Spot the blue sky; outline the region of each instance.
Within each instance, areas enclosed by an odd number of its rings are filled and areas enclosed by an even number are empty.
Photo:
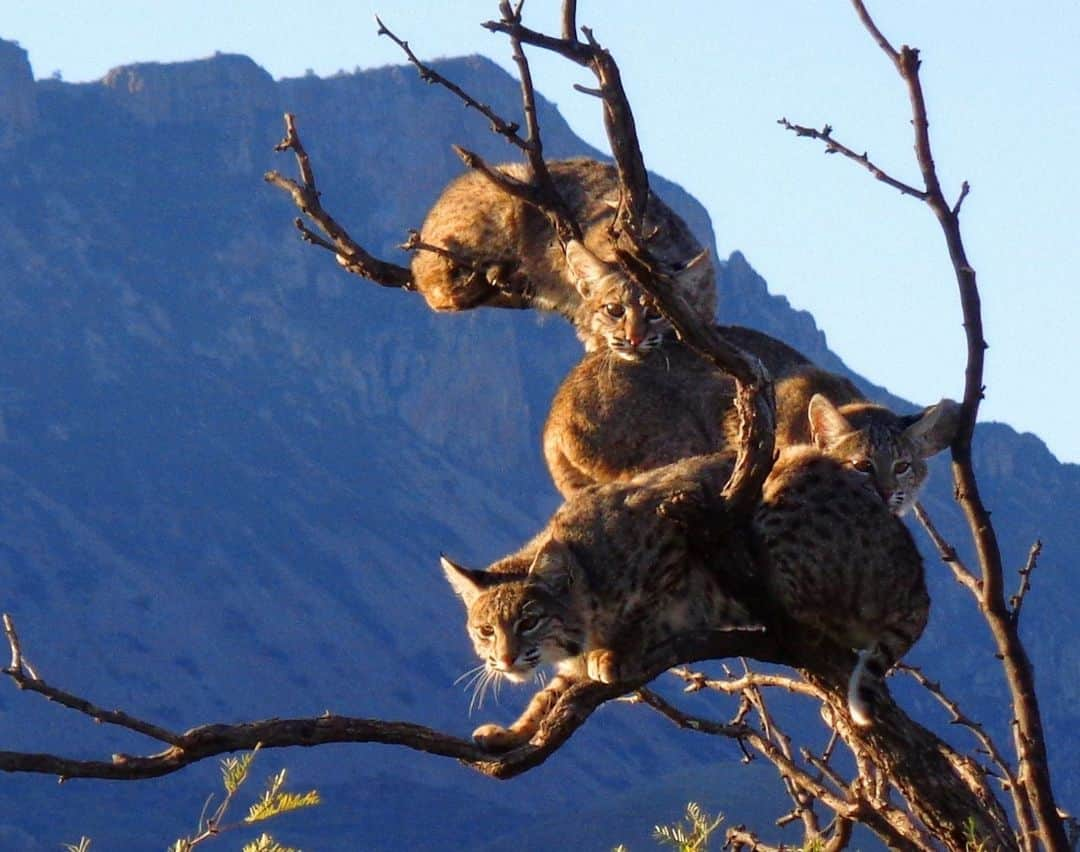
[[[926,207],[883,186],[853,165],[779,129],[776,119],[834,128],[835,137],[872,158],[901,181],[917,183],[906,93],[891,66],[865,33],[846,1],[607,3],[579,0],[579,22],[589,25],[620,62],[649,167],[682,184],[709,208],[721,254],[740,249],[776,291],[814,314],[832,346],[855,370],[920,404],[962,394],[965,351],[958,295],[939,229]],[[1080,137],[1080,6],[1073,0],[1048,0],[1037,7],[974,0],[870,2],[869,7],[887,38],[920,47],[936,162],[948,196],[955,197],[964,179],[973,185],[961,218],[969,256],[978,273],[989,348],[982,415],[1040,435],[1061,461],[1080,462],[1076,318],[1080,312],[1080,242],[1076,230]],[[26,47],[38,78],[58,71],[69,81],[97,80],[111,67],[135,61],[173,61],[207,56],[217,50],[247,54],[277,78],[400,63],[399,51],[374,31],[376,12],[424,58],[480,52],[512,69],[505,42],[477,25],[497,14],[495,0],[448,2],[340,0],[301,5],[273,0],[84,3],[73,0],[5,0],[0,35]],[[572,82],[592,82],[570,64],[536,56],[533,74],[540,92],[557,103],[580,136],[601,147],[605,144],[596,101],[571,90]],[[529,0],[525,20],[537,28],[555,29],[556,0]]]

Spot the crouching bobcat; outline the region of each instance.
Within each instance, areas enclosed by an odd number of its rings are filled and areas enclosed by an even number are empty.
[[[677,521],[657,511],[672,493],[698,490],[716,496],[731,473],[730,454],[693,457],[643,474],[629,481],[584,488],[557,511],[545,529],[521,549],[482,571],[466,569],[443,557],[445,576],[466,605],[468,631],[487,676],[521,682],[534,678],[542,664],[554,665],[557,675],[533,697],[523,714],[510,726],[482,725],[473,734],[478,743],[493,749],[511,748],[529,740],[559,697],[575,682],[589,678],[610,684],[639,674],[648,651],[684,633],[730,629],[756,623],[748,606],[731,592],[740,585],[732,577],[754,573],[767,599],[808,631],[859,653],[848,687],[849,710],[857,724],[870,724],[875,685],[922,633],[929,607],[922,562],[908,530],[846,465],[805,444],[782,451],[769,477],[749,530],[732,532],[706,553],[689,543],[684,518]],[[743,543],[752,539],[756,565],[748,571]]]

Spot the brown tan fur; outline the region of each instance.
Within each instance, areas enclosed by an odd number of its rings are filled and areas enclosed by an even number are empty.
[[[749,615],[722,590],[717,576],[687,544],[682,526],[658,514],[657,507],[671,492],[697,484],[716,492],[732,470],[730,457],[709,456],[691,459],[646,474],[628,483],[617,483],[583,490],[557,511],[546,528],[521,550],[494,563],[487,571],[473,571],[442,560],[446,577],[467,606],[469,635],[486,669],[482,679],[501,677],[520,683],[534,678],[540,664],[554,665],[557,675],[536,694],[522,715],[509,728],[488,724],[475,729],[474,739],[492,749],[510,748],[528,740],[562,693],[575,682],[586,679],[610,683],[636,676],[647,652],[677,634],[747,624]]]
[[[566,249],[567,265],[582,298],[578,323],[579,333],[587,329],[586,354],[557,390],[543,433],[543,451],[555,485],[564,498],[591,484],[627,480],[642,472],[691,456],[719,452],[732,446],[739,429],[732,407],[734,382],[671,336],[671,326],[641,289],[579,243],[571,242]]]
[[[411,265],[414,285],[435,310],[457,311],[483,304],[498,307],[531,307],[558,312],[577,324],[581,299],[568,272],[565,256],[547,219],[534,208],[506,194],[479,172],[469,171],[449,184],[430,210],[420,231],[422,241],[447,249],[453,258],[429,251],[417,251]],[[653,256],[675,274],[681,295],[706,320],[711,322],[716,310],[714,270],[702,247],[681,219],[655,195],[650,195],[646,211],[645,232],[652,235],[648,247]],[[619,190],[615,168],[594,160],[579,158],[548,163],[555,186],[582,228],[585,246],[603,261],[614,262],[614,248],[608,232]],[[522,164],[509,164],[497,167],[510,176],[525,180],[526,170]]]
[[[627,480],[645,471],[693,456],[734,448],[738,435],[738,423],[733,407],[734,382],[679,342],[669,340],[662,349],[636,361],[624,360],[607,348],[591,352],[573,369],[556,392],[543,433],[543,452],[556,488],[566,499],[590,484]]]
[[[465,569],[444,558],[443,572],[466,606],[468,631],[484,669],[480,682],[502,677],[518,683],[538,678],[539,666],[553,665],[557,673],[510,726],[482,725],[473,734],[478,743],[493,749],[511,748],[530,739],[565,690],[583,678],[614,683],[638,675],[648,652],[677,636],[703,630],[727,629],[752,623],[752,613],[731,595],[733,573],[746,577],[747,564],[737,539],[707,555],[687,542],[685,519],[678,522],[660,514],[657,508],[674,492],[717,494],[731,472],[731,455],[698,456],[648,472],[628,482],[585,488],[560,508],[543,531],[517,552],[480,571]],[[871,723],[873,692],[884,673],[913,645],[926,623],[929,605],[921,558],[906,527],[844,465],[807,445],[784,449],[767,481],[751,526],[760,580],[772,603],[809,630],[859,653],[849,684],[849,706],[857,724]]]
[[[810,366],[794,372],[776,384],[777,422],[776,438],[778,447],[812,443],[828,455],[843,462],[863,478],[866,487],[876,493],[896,515],[905,514],[914,504],[929,472],[926,460],[942,450],[952,441],[958,425],[960,406],[947,398],[915,415],[897,415],[888,408],[866,401],[846,379]]]
[[[866,489],[863,476],[842,461],[830,457],[814,446],[804,445],[783,449],[763,487],[762,500],[753,521],[763,568],[767,594],[792,618],[838,644],[858,651],[858,661],[850,681],[847,701],[857,724],[869,724],[872,718],[871,705],[874,685],[919,637],[928,619],[929,601],[921,558],[905,525],[887,510],[877,495]]]

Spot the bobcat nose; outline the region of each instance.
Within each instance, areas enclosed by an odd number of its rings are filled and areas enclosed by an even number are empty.
[[[508,670],[513,668],[516,657],[510,654],[501,654],[498,658],[499,667],[503,670]]]

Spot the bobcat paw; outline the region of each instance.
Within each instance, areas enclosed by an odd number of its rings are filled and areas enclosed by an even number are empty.
[[[617,654],[609,650],[589,652],[586,659],[587,676],[592,680],[607,684],[619,682],[621,672]]]
[[[504,751],[515,747],[527,741],[529,737],[496,724],[489,723],[476,728],[472,735],[474,742],[481,747],[490,751]]]

